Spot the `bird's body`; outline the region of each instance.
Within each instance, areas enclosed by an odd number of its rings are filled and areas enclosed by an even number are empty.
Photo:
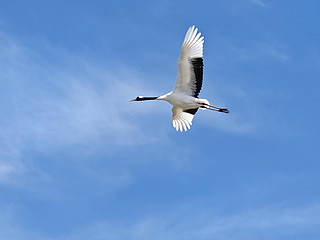
[[[181,131],[190,129],[194,115],[200,107],[202,109],[208,109],[228,113],[229,111],[224,108],[220,108],[210,105],[209,101],[205,99],[199,99],[198,96],[202,86],[203,76],[203,37],[201,37],[201,33],[197,33],[198,29],[193,26],[188,29],[181,48],[180,56],[178,62],[178,71],[177,78],[174,90],[164,95],[157,97],[141,97],[141,96],[129,101],[159,100],[163,100],[168,102],[173,105],[172,112],[173,113],[172,117],[173,125],[176,129]]]
[[[168,102],[174,106],[179,107],[185,110],[191,108],[197,108],[199,107],[199,103],[198,102],[200,99],[187,95],[182,92],[175,92],[173,91],[159,97],[158,98],[157,100],[164,100]]]

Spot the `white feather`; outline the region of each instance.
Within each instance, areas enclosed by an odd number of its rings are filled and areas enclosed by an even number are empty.
[[[183,108],[177,107],[174,106],[172,109],[172,115],[173,127],[178,131],[180,130],[182,133],[182,130],[187,131],[187,129],[190,129],[190,127],[192,124],[192,122],[194,115],[191,114],[183,111]]]
[[[203,50],[204,36],[200,37],[202,33],[197,33],[198,29],[193,26],[188,29],[182,45],[180,55],[178,62],[178,70],[176,82],[173,92],[182,92],[191,96],[194,90],[191,83],[195,80],[192,78],[192,71],[193,67],[189,59],[196,58],[203,58]],[[192,83],[195,84],[197,83]]]

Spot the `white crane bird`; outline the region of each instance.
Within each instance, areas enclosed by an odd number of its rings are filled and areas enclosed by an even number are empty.
[[[180,55],[178,62],[178,70],[176,82],[174,90],[164,95],[157,97],[146,97],[140,96],[129,101],[161,100],[166,101],[173,105],[172,111],[173,115],[172,114],[173,127],[177,130],[183,131],[183,130],[187,131],[192,123],[193,118],[198,109],[207,109],[225,113],[229,113],[229,109],[212,106],[207,99],[199,99],[198,97],[202,86],[203,78],[203,48],[204,38],[195,26],[193,26],[188,29],[183,42]]]

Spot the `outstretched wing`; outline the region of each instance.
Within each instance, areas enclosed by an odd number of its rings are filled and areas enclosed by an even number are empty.
[[[194,25],[188,29],[182,45],[181,50],[180,56],[178,62],[178,72],[174,92],[182,92],[189,95],[194,97],[198,97],[200,91],[202,86],[203,76],[203,48],[204,38],[201,34],[198,30]]]
[[[182,132],[183,130],[186,131],[189,129],[192,124],[192,122],[194,115],[198,110],[198,108],[183,110],[182,108],[178,107],[173,107],[172,110],[173,116],[172,114],[173,127],[178,131]]]

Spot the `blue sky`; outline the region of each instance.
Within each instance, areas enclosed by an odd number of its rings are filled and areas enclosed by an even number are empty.
[[[77,239],[140,240],[160,239],[191,240],[214,239],[218,240],[289,239],[320,239],[319,143],[319,112],[320,38],[318,1],[217,0],[205,1],[31,1],[12,0],[1,3],[0,15],[0,238],[8,240],[73,240]],[[200,96],[219,106],[230,108],[230,115],[201,110],[195,116],[191,130],[186,133],[179,133],[172,127],[170,105],[163,102],[128,103],[128,100],[140,95],[155,96],[171,91],[175,82],[179,52],[186,30],[194,23],[205,36],[204,51],[204,84]]]

